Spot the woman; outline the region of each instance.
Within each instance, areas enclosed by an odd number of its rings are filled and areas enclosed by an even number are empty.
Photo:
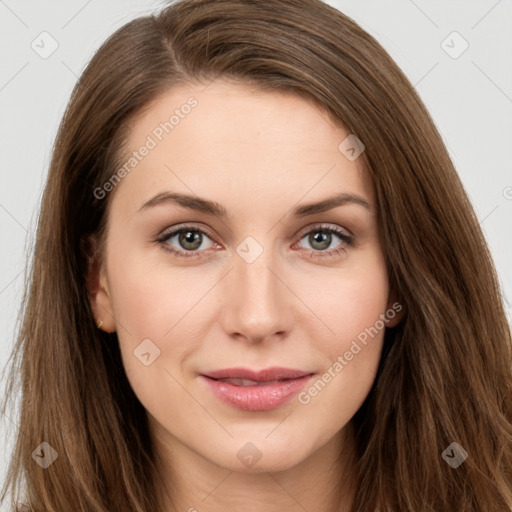
[[[316,0],[185,0],[123,26],[98,50],[76,86],[58,134],[41,211],[35,257],[14,361],[19,360],[22,390],[20,428],[4,493],[26,479],[25,503],[31,511],[218,511],[222,510],[453,511],[512,510],[511,337],[491,256],[472,208],[436,128],[411,84],[376,40],[338,11]]]

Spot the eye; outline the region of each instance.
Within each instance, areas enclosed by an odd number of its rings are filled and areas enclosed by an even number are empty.
[[[183,226],[170,230],[166,230],[156,241],[162,245],[163,249],[179,257],[200,257],[202,252],[209,249],[214,245],[217,245],[205,231],[195,226]],[[311,257],[334,257],[346,251],[348,247],[353,245],[354,241],[354,237],[346,233],[339,228],[327,226],[317,226],[305,233],[300,240],[306,239],[313,248],[308,251],[312,252]],[[333,241],[333,235],[342,241],[339,245],[332,249],[326,251],[331,245]],[[208,240],[211,242],[209,246],[204,247],[204,242]]]
[[[311,245],[313,253],[310,257],[334,257],[346,251],[348,246],[352,246],[354,242],[354,237],[336,227],[322,226],[317,226],[307,232],[301,239],[302,240],[307,239],[307,242]],[[330,247],[333,241],[333,235],[342,241],[338,246],[328,251],[324,250]]]
[[[212,247],[204,247],[203,242],[207,239],[213,242],[203,230],[193,226],[182,226],[180,228],[165,232],[156,240],[163,245],[161,246],[166,250],[180,257],[196,257],[199,250],[200,249],[204,250]],[[179,245],[176,247],[173,243]]]

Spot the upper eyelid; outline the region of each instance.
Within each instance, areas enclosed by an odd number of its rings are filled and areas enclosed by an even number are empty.
[[[165,228],[158,237],[159,239],[171,237],[171,235],[174,236],[181,231],[187,230],[187,229],[199,231],[204,233],[209,236],[210,239],[214,240],[214,237],[208,229],[201,226],[197,226],[193,224],[185,224],[174,227]]]
[[[336,225],[334,227],[328,223],[317,223],[299,230],[296,236],[308,233],[315,230],[319,231],[323,229],[326,230],[338,230],[345,231],[347,236],[353,237],[354,235],[350,230],[343,226]]]

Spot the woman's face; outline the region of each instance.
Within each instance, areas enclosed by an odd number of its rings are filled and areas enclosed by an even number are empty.
[[[149,414],[151,430],[168,453],[187,452],[232,471],[274,471],[292,468],[340,436],[366,397],[374,381],[382,349],[384,314],[391,308],[385,262],[379,238],[373,193],[364,180],[362,158],[356,158],[361,148],[312,103],[289,93],[258,92],[247,87],[217,80],[208,86],[194,84],[169,91],[133,122],[122,172],[94,194],[112,196],[104,257],[91,297],[96,319],[104,321],[104,330],[117,330],[124,366],[133,390]],[[223,370],[234,380],[223,382],[204,376]],[[278,368],[296,371],[292,373],[249,373]],[[290,380],[265,384],[286,377]],[[336,202],[344,194],[348,201]]]

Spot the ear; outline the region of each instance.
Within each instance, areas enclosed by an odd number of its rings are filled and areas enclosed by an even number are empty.
[[[405,308],[403,304],[399,299],[397,292],[391,291],[389,296],[387,309],[386,316],[389,320],[386,324],[387,327],[396,327],[403,319],[405,315]]]
[[[106,272],[106,267],[103,256],[100,251],[98,241],[95,236],[90,236],[84,243],[88,261],[87,266],[86,285],[88,297],[94,316],[94,320],[97,327],[101,323],[100,329],[109,333],[115,331],[116,327],[111,298]]]

